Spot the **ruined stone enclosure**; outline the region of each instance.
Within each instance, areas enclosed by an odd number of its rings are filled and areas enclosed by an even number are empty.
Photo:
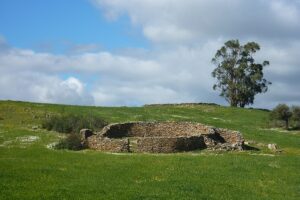
[[[225,129],[216,128],[198,123],[182,122],[131,122],[127,123],[121,123],[111,124],[103,128],[101,132],[92,135],[84,136],[85,142],[89,148],[102,151],[115,152],[139,152],[162,153],[167,153],[205,149],[236,150],[242,150],[244,141],[242,135],[238,132]]]

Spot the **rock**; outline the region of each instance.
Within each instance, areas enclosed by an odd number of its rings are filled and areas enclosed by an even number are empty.
[[[256,144],[256,142],[252,140],[249,140],[244,142],[245,145],[249,145]]]
[[[276,150],[277,149],[277,145],[275,144],[268,144],[268,149],[272,150]]]
[[[94,134],[92,130],[88,129],[81,129],[80,132],[81,138],[82,140],[86,140],[86,139]]]
[[[243,150],[243,147],[237,144],[223,143],[219,143],[210,148],[211,150],[224,151],[232,151],[236,150],[241,151]]]

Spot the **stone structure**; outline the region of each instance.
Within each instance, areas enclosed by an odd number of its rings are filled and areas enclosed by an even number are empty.
[[[82,140],[85,140],[89,137],[93,135],[93,131],[89,129],[81,129],[80,131],[80,135]]]
[[[88,129],[81,129],[79,135],[80,133],[81,141],[82,148],[83,146],[84,148],[88,146],[87,138],[93,135],[94,134],[92,130]]]
[[[131,122],[127,123],[123,123],[111,124],[103,128],[101,132],[90,136],[86,138],[86,143],[90,149],[113,152],[140,152],[163,153],[186,151],[209,148],[209,149],[232,150],[242,150],[243,148],[244,140],[242,136],[239,132],[225,129],[216,128],[198,123],[182,122]]]

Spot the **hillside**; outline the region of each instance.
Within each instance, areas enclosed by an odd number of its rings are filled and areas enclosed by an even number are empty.
[[[163,105],[139,107],[93,107],[60,105],[7,101],[0,101],[0,199],[144,199],[298,199],[300,195],[300,131],[285,131],[268,127],[268,112],[264,110],[232,108],[213,105]],[[57,141],[64,135],[59,133],[41,129],[40,125],[45,116],[62,113],[87,114],[91,113],[99,116],[108,122],[145,121],[186,121],[197,122],[222,128],[226,128],[240,131],[251,146],[260,149],[241,152],[214,152],[205,150],[187,153],[165,154],[119,154],[103,153],[89,150],[77,151],[51,150],[46,146]],[[270,143],[276,143],[282,151],[281,153],[268,150],[266,145]]]

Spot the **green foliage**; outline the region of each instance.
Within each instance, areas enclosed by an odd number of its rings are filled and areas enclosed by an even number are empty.
[[[81,139],[79,134],[71,133],[70,135],[69,133],[67,137],[60,140],[58,144],[55,145],[56,150],[57,149],[61,149],[76,150],[80,150],[84,148],[85,148],[82,144]]]
[[[295,128],[299,129],[300,127],[300,106],[294,106],[291,108],[292,112],[292,119],[294,123]]]
[[[278,105],[274,108],[270,114],[271,119],[276,120],[281,120],[285,122],[285,128],[288,129],[289,127],[289,121],[292,116],[292,112],[290,108],[285,104],[280,104]]]
[[[291,109],[293,114],[292,115],[293,120],[298,121],[300,121],[300,106],[293,106]]]
[[[206,105],[141,107],[102,107],[74,106],[5,101],[0,101],[0,114],[6,120],[0,121],[0,200],[21,199],[130,199],[254,199],[291,200],[299,199],[300,161],[300,131],[285,131],[278,129],[270,129],[264,126],[268,121],[269,112],[253,109],[243,109],[229,107]],[[40,129],[32,130],[31,127],[40,123],[45,114],[58,115],[62,114],[64,108],[64,115],[86,115],[91,113],[111,123],[115,122],[136,121],[189,121],[198,122],[222,128],[226,128],[240,131],[247,141],[251,142],[251,146],[258,147],[259,151],[230,152],[222,153],[203,151],[187,153],[165,154],[117,154],[103,153],[91,150],[83,151],[61,151],[46,149],[48,145],[58,142],[61,134]],[[37,136],[41,138],[31,143],[20,143],[16,138],[25,136]],[[275,143],[283,150],[281,154],[270,152],[265,145],[270,143]],[[32,114],[39,117],[33,119]],[[30,112],[24,110],[29,107]]]
[[[83,128],[88,128],[94,130],[98,130],[104,127],[108,123],[98,116],[92,115],[82,115],[68,114],[64,114],[62,115],[55,115],[51,116],[47,119],[44,119],[42,123],[42,127],[48,130],[51,130],[63,133],[77,133]]]
[[[230,104],[231,106],[236,107],[238,106],[243,107],[250,104],[253,104],[254,100],[254,96],[259,93],[263,93],[267,91],[270,82],[263,78],[263,70],[265,66],[269,65],[269,61],[265,61],[262,63],[255,63],[253,56],[256,52],[260,50],[260,45],[254,42],[250,42],[244,45],[240,45],[239,40],[229,40],[217,51],[212,61],[216,65],[216,69],[212,72],[212,76],[217,79],[217,83],[213,87],[214,90],[218,89],[221,91],[220,96],[224,97]]]

